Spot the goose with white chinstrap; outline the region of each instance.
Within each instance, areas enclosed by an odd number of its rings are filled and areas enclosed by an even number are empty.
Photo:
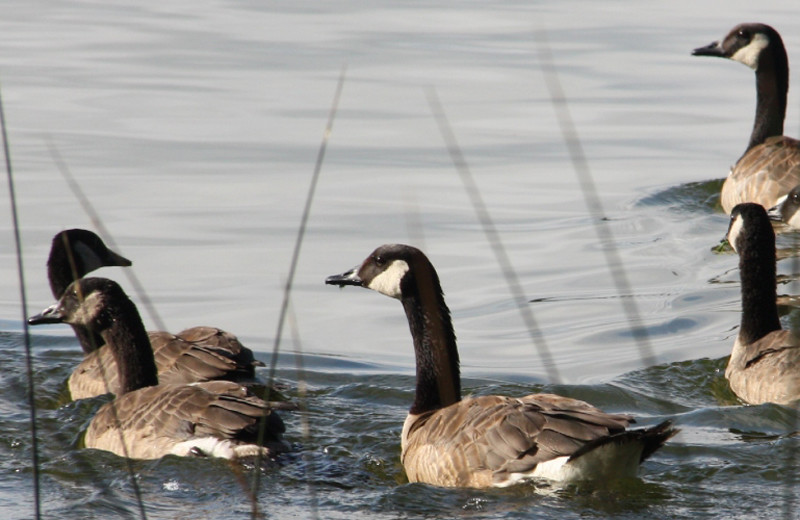
[[[800,183],[800,141],[783,135],[789,80],[788,57],[782,40],[778,32],[769,25],[757,23],[744,23],[733,28],[724,39],[694,50],[692,55],[722,57],[743,63],[755,71],[757,95],[756,111],[753,128],[746,150],[731,169],[723,185],[721,193],[721,204],[726,213],[730,214],[734,206],[743,202],[755,202],[767,208],[774,206],[780,198]]]
[[[725,373],[731,388],[738,397],[747,403],[754,404],[769,402],[786,404],[800,399],[800,340],[791,331],[782,329],[776,304],[776,264],[775,235],[765,209],[760,204],[744,203],[735,206],[732,212],[727,237],[729,243],[739,255],[742,309],[740,326]]]
[[[406,245],[392,244],[379,247],[357,267],[345,273],[328,277],[326,284],[363,286],[400,300],[406,312],[415,350],[417,379],[415,397],[404,424],[401,437],[401,459],[409,480],[447,487],[503,487],[528,479],[540,477],[560,481],[592,480],[636,475],[639,465],[677,432],[668,420],[649,428],[627,430],[633,418],[623,414],[608,414],[582,401],[551,394],[534,394],[517,398],[496,395],[461,398],[459,359],[449,309],[445,303],[437,272],[421,250]]]

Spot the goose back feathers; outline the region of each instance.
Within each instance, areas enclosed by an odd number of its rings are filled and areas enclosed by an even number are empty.
[[[264,365],[253,357],[252,351],[243,346],[235,335],[213,327],[194,327],[176,334],[160,331],[148,331],[147,335],[154,352],[159,381],[166,384],[199,382],[221,379],[240,382],[251,382],[254,377],[254,367]],[[110,349],[102,348],[87,354],[68,379],[68,388],[73,399],[89,398],[107,393],[119,394],[119,384],[115,359]]]
[[[518,398],[501,396],[461,397],[458,353],[449,311],[434,267],[420,250],[407,245],[392,244],[379,247],[358,266],[342,274],[327,277],[326,284],[363,286],[400,300],[405,310],[414,344],[417,372],[415,397],[401,433],[402,462],[410,481],[449,487],[472,487],[507,486],[526,479],[540,477],[564,481],[635,475],[639,464],[677,432],[668,421],[652,428],[626,430],[633,419],[627,415],[606,413],[582,401],[549,394],[536,394]]]

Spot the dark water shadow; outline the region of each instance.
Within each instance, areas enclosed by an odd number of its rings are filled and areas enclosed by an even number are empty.
[[[666,207],[670,210],[682,213],[702,213],[706,214],[721,213],[720,196],[721,188],[725,178],[712,180],[687,183],[669,187],[644,196],[634,203],[636,207]]]

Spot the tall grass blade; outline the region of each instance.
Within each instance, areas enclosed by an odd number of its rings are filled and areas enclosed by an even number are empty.
[[[633,293],[623,265],[614,243],[612,234],[606,219],[604,209],[596,188],[578,133],[571,116],[565,94],[559,79],[546,32],[541,29],[534,32],[539,63],[542,70],[545,82],[568,153],[588,209],[609,270],[620,298],[623,310],[631,327],[631,333],[639,351],[639,356],[644,366],[654,365],[657,360],[646,329],[641,324],[640,314],[635,299],[626,297]]]
[[[35,509],[34,516],[37,520],[41,517],[41,508],[38,435],[36,415],[35,390],[33,375],[33,368],[32,353],[29,330],[27,319],[27,301],[20,231],[13,176],[12,165],[2,98],[0,96],[0,130],[2,137],[14,233],[19,283],[25,353],[26,357],[27,392],[31,423],[31,434],[32,462]]]
[[[431,87],[426,90],[428,102],[446,146],[450,156],[459,174],[491,248],[495,255],[516,306],[519,311],[532,340],[538,352],[543,367],[547,372],[552,383],[559,384],[561,379],[557,366],[550,352],[547,342],[541,333],[534,315],[518,277],[508,256],[499,234],[455,137],[435,89]]]
[[[318,153],[312,178],[309,187],[290,263],[289,272],[284,287],[283,296],[274,341],[268,379],[264,397],[264,401],[269,401],[271,388],[273,384],[284,327],[289,306],[292,288],[310,213],[327,146],[332,130],[346,76],[346,66],[341,70]],[[265,432],[266,420],[262,420],[259,429],[259,443],[263,444]],[[254,480],[253,491],[255,497],[260,483],[260,472],[256,470]],[[258,514],[258,503],[254,501],[251,513],[254,520]]]

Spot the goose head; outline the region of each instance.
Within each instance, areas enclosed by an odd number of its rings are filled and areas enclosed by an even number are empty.
[[[101,238],[96,234],[90,231],[82,229],[69,229],[57,233],[53,239],[47,263],[49,280],[54,297],[59,298],[69,283],[101,267],[108,266],[132,266],[131,261],[108,248]]]
[[[744,249],[755,249],[770,248],[774,251],[774,233],[767,212],[761,205],[754,203],[741,203],[734,207],[731,213],[729,226],[726,238],[735,251],[741,255]]]
[[[352,285],[364,287],[399,300],[404,307],[414,346],[417,371],[417,384],[414,403],[409,411],[413,414],[419,414],[453,404],[460,400],[461,391],[460,387],[459,358],[449,309],[446,304],[440,282],[435,269],[427,257],[417,248],[401,244],[387,244],[377,248],[358,266],[341,274],[328,277],[325,284],[341,286]]]
[[[768,210],[768,214],[771,220],[776,221],[780,221],[795,229],[800,229],[800,184],[787,194],[778,199],[777,204]]]
[[[103,278],[82,278],[69,285],[57,302],[44,310],[40,313],[29,318],[28,323],[32,325],[52,323],[64,323],[86,327],[98,333],[102,332],[112,326],[115,320],[116,302],[129,301],[122,289],[116,282]]]
[[[736,26],[721,40],[715,41],[708,45],[694,49],[692,56],[711,56],[727,58],[744,64],[754,70],[758,70],[760,59],[765,50],[770,47],[772,42],[780,42],[780,45],[772,46],[783,48],[782,40],[776,30],[767,25],[759,23],[744,23]]]
[[[118,395],[158,384],[157,369],[153,352],[148,336],[135,305],[116,282],[102,278],[82,278],[72,283],[57,302],[40,313],[28,319],[28,323],[32,325],[47,323],[63,323],[86,328],[90,333],[100,335],[110,349],[117,365],[119,384]]]
[[[412,267],[418,264],[426,264],[433,270],[426,256],[417,248],[401,244],[386,244],[377,248],[359,265],[341,274],[329,276],[324,283],[342,287],[348,285],[359,286],[374,290],[387,296],[401,300],[413,290],[415,271]]]

